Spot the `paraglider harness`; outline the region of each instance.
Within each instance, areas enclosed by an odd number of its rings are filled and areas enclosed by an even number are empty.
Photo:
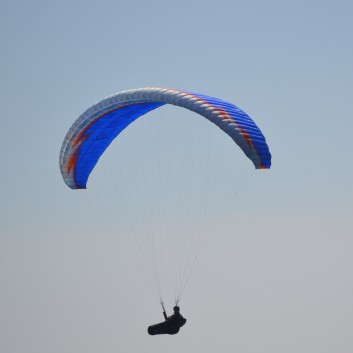
[[[174,310],[174,314],[169,317],[168,317],[163,303],[161,300],[161,304],[163,309],[163,313],[165,320],[165,321],[148,327],[148,332],[150,335],[154,335],[165,334],[173,335],[179,332],[180,328],[185,324],[187,320],[180,314],[180,309],[177,303],[173,309]]]

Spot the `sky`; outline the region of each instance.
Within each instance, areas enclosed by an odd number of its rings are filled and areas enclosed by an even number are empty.
[[[352,117],[351,110],[353,86],[353,4],[349,1],[135,1],[2,1],[0,17],[1,170],[0,177],[0,352],[22,353],[201,352],[228,351],[245,353],[292,352],[348,353],[353,351],[353,255]],[[228,100],[245,110],[258,124],[266,137],[273,157],[271,171],[253,171],[246,158],[220,130],[188,112],[166,107],[133,125],[112,144],[92,175],[87,192],[80,194],[69,189],[62,180],[58,162],[61,145],[67,131],[81,113],[100,99],[124,89],[157,86],[198,92]],[[192,221],[200,222],[198,232],[208,239],[180,302],[187,323],[177,336],[151,337],[146,334],[147,326],[163,319],[159,302],[132,239],[134,225],[147,237],[154,226],[159,239],[165,234],[185,244],[193,229]],[[171,218],[176,212],[180,195],[186,195],[179,229]],[[173,304],[167,279],[165,300],[169,313]],[[163,251],[157,262],[168,275],[160,261],[169,266],[169,255]],[[191,172],[193,183],[184,183]],[[244,172],[238,180],[240,165]],[[112,179],[120,180],[111,187]]]

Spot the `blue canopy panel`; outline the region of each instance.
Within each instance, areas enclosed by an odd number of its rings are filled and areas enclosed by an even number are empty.
[[[73,168],[76,188],[85,189],[88,178],[95,166],[101,156],[113,140],[130,124],[140,116],[165,104],[160,102],[151,102],[149,103],[142,103],[121,107],[100,116],[94,120],[82,131],[74,142],[74,146],[79,145],[78,149],[72,157],[72,163],[70,163],[70,169]]]

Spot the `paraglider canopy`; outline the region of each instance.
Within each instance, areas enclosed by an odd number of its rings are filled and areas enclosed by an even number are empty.
[[[128,125],[141,116],[166,104],[171,104],[194,111],[215,124],[234,140],[252,162],[256,169],[267,169],[271,167],[271,155],[264,136],[256,124],[246,113],[236,106],[223,100],[202,94],[172,89],[149,87],[148,88],[134,89],[120,92],[105,99],[92,106],[79,117],[68,132],[62,146],[60,156],[60,169],[65,182],[71,189],[85,189],[90,174],[101,156],[110,144]]]

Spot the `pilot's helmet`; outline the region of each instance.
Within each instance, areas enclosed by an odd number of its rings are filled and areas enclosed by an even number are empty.
[[[180,310],[179,306],[175,306],[173,309],[175,313],[176,312],[179,313],[180,311]]]

